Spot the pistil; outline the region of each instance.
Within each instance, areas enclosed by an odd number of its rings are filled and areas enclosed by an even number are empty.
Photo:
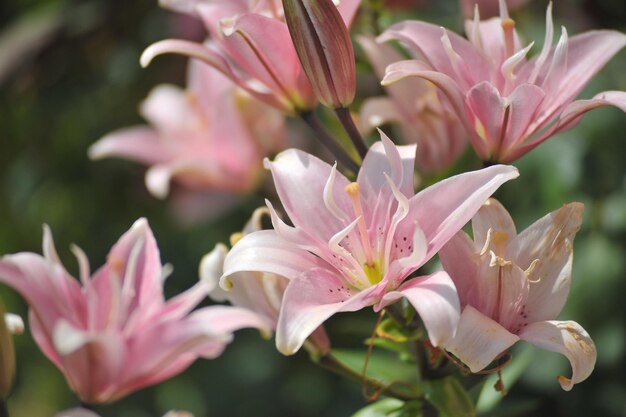
[[[369,267],[374,267],[374,261],[371,244],[367,230],[363,211],[360,199],[360,188],[358,183],[354,182],[347,185],[344,189],[351,199],[353,206],[354,212],[358,219],[358,228],[361,240],[361,242],[366,258],[366,262]]]

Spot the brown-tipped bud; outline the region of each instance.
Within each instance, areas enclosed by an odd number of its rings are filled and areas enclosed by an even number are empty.
[[[285,18],[300,61],[318,99],[323,105],[333,108],[347,107],[354,99],[356,85],[355,64],[354,52],[348,30],[339,11],[332,0],[283,0]]]
[[[18,316],[10,315],[6,315],[4,305],[0,299],[0,401],[5,400],[9,395],[13,384],[15,373],[15,356],[12,333],[23,331],[23,324]]]

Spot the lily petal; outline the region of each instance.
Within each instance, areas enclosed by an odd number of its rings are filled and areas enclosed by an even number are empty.
[[[473,307],[468,305],[464,309],[461,315],[457,330],[453,339],[444,344],[444,348],[453,354],[469,367],[472,372],[478,372],[482,370],[501,354],[519,340],[519,337],[511,333],[495,321],[484,315]]]
[[[356,311],[366,306],[373,304],[373,294],[381,289],[375,286],[354,294],[343,283],[334,273],[325,269],[318,268],[307,271],[291,281],[285,292],[276,331],[276,345],[278,350],[285,355],[294,354],[311,334],[326,320],[335,313],[342,312]]]
[[[425,259],[429,259],[472,218],[482,205],[503,183],[519,176],[517,169],[511,166],[497,165],[480,170],[466,173],[451,177],[421,191],[410,200],[410,212],[397,230],[403,230],[402,235],[413,235],[409,232],[414,228],[415,221],[420,225],[429,243],[428,253]]]
[[[327,208],[324,201],[324,191],[327,181],[331,174],[332,167],[314,156],[295,149],[290,149],[281,153],[271,162],[265,161],[266,168],[271,170],[277,192],[289,217],[295,226],[299,227],[318,238],[323,242],[327,242],[337,231],[344,228],[344,224],[333,215]],[[353,208],[345,189],[349,182],[347,178],[340,173],[336,173],[332,191],[336,205],[345,213],[353,213]]]
[[[520,338],[538,347],[546,350],[563,354],[570,362],[572,369],[572,377],[559,376],[558,380],[564,390],[569,391],[572,389],[574,384],[584,381],[591,373],[595,365],[597,354],[595,346],[589,335],[578,323],[571,321],[545,321],[533,323],[526,328],[519,334]]]
[[[244,271],[260,271],[272,273],[283,276],[289,279],[294,279],[306,271],[314,268],[318,268],[324,264],[319,258],[304,250],[299,249],[277,236],[276,232],[272,230],[262,230],[245,236],[235,244],[225,259],[223,274],[220,284],[223,288],[229,288],[227,276]]]
[[[453,281],[445,271],[440,271],[433,274],[408,280],[395,291],[388,292],[376,307],[377,311],[404,297],[410,302],[417,311],[427,330],[430,341],[434,346],[444,345],[453,338],[459,321],[460,309],[458,296]]]

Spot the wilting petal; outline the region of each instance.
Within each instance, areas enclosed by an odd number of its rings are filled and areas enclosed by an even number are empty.
[[[277,192],[286,211],[293,224],[326,242],[338,231],[344,228],[343,224],[328,210],[324,202],[324,190],[331,171],[332,167],[314,156],[295,149],[290,149],[279,154],[272,162],[266,161],[266,165],[272,172]],[[344,189],[350,183],[342,174],[338,173],[335,178],[334,185],[332,192],[336,203],[344,212],[352,212],[352,206]]]
[[[571,379],[564,376],[559,376],[558,380],[564,390],[568,391],[572,389],[574,384],[581,382],[587,378],[591,373],[595,365],[597,354],[595,346],[589,335],[578,323],[571,321],[544,321],[531,324],[520,333],[520,338],[538,347],[546,350],[563,354],[570,362],[572,369],[572,375]]]
[[[448,274],[443,270],[427,276],[414,278],[407,281],[396,290],[385,294],[377,309],[383,308],[403,297],[407,298],[419,314],[427,330],[430,341],[434,346],[440,346],[453,338],[459,319],[460,309],[458,296],[454,284]]]
[[[276,331],[276,341],[277,349],[285,355],[294,354],[317,328],[332,315],[338,312],[356,311],[373,303],[372,294],[377,291],[378,287],[372,287],[353,295],[351,290],[345,287],[343,283],[335,273],[325,269],[316,268],[308,271],[291,281],[285,292]]]
[[[570,203],[538,220],[522,232],[508,244],[506,254],[507,258],[512,259],[523,269],[527,269],[531,285],[525,311],[530,322],[555,319],[561,311],[566,302],[570,287],[574,237],[581,226],[584,206],[580,203]]]
[[[310,269],[319,267],[323,261],[306,251],[295,247],[290,243],[278,237],[274,230],[262,230],[245,236],[238,242],[234,246],[228,254],[225,260],[221,287],[228,287],[227,276],[244,271],[260,271],[272,273],[283,276],[290,279],[294,279],[302,273]]]
[[[453,354],[469,367],[472,372],[478,372],[482,370],[501,354],[519,340],[519,337],[511,333],[495,321],[484,315],[473,307],[468,305],[464,309],[461,315],[457,330],[453,339],[444,344],[444,348]]]
[[[517,234],[515,225],[509,213],[496,199],[490,198],[483,205],[472,219],[472,231],[474,243],[478,249],[482,249],[488,239],[490,228],[494,232],[502,232],[507,235],[502,238],[513,239]]]
[[[418,223],[424,232],[429,243],[428,253],[426,259],[431,257],[455,234],[469,221],[482,205],[503,183],[519,176],[517,169],[511,166],[497,165],[482,170],[470,172],[451,177],[421,191],[410,200],[410,212],[400,226],[405,231],[414,227],[414,222]]]

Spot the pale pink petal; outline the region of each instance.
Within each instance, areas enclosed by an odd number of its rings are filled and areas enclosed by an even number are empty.
[[[360,127],[363,132],[367,133],[375,128],[387,123],[398,123],[402,121],[401,112],[392,100],[387,97],[376,97],[367,99],[363,103],[359,112]]]
[[[435,346],[440,346],[453,338],[459,319],[460,312],[459,299],[453,282],[449,275],[442,270],[431,275],[410,279],[396,290],[386,293],[376,308],[381,309],[403,297],[407,299],[416,310],[424,323],[431,343]]]
[[[464,309],[461,315],[458,327],[454,338],[444,344],[444,348],[453,354],[469,367],[472,372],[478,372],[484,369],[495,359],[519,340],[519,337],[511,333],[495,321],[484,315],[473,307],[468,305]]]
[[[445,30],[438,26],[418,21],[405,21],[392,26],[383,33],[377,40],[381,42],[392,40],[399,40],[418,54],[417,58],[427,63],[433,69],[455,79],[457,74],[451,63],[450,58],[442,44],[442,32]],[[452,48],[460,58],[460,60],[470,72],[465,74],[474,84],[489,78],[489,63],[481,53],[467,40],[452,32],[447,32]]]
[[[375,73],[380,80],[384,79],[387,66],[397,62],[407,59],[390,45],[378,43],[374,38],[367,36],[358,36],[357,39],[373,68]],[[402,111],[411,111],[415,106],[416,97],[420,96],[427,91],[427,83],[418,78],[409,77],[385,86],[386,90],[393,99],[407,109],[402,109],[396,110],[396,115]]]
[[[568,41],[567,71],[560,80],[555,80],[561,87],[556,96],[550,97],[550,101],[556,106],[565,104],[578,95],[593,76],[620,50],[626,45],[626,35],[617,31],[601,30],[587,32],[573,37]],[[555,54],[554,49],[549,59]]]
[[[151,194],[160,199],[165,199],[170,193],[170,189],[171,183],[176,177],[181,178],[185,176],[194,179],[187,185],[191,185],[207,187],[212,184],[218,184],[219,167],[208,164],[203,160],[179,159],[170,163],[155,165],[151,166],[146,173],[145,180],[146,187]]]
[[[513,239],[517,234],[514,222],[507,210],[495,198],[490,198],[482,206],[472,219],[472,227],[473,239],[478,250],[483,248],[488,239],[490,228],[495,232],[500,232],[506,235],[501,237],[506,239],[507,241]]]
[[[250,13],[246,13],[221,22],[223,36],[217,37],[217,41],[242,68],[255,79],[261,82],[275,94],[292,103],[306,108],[309,103],[312,94],[291,39],[287,26],[284,22],[265,16]],[[211,9],[203,6],[198,9],[204,19],[213,19],[206,13],[211,13]]]
[[[388,183],[384,174],[387,174],[391,180],[406,197],[410,197],[414,195],[415,191],[414,186],[414,173],[416,145],[397,146],[380,130],[381,141],[376,143],[371,146],[367,154],[359,171],[357,181],[366,200],[373,201],[384,190],[389,193],[389,198],[391,198],[391,194]]]
[[[505,115],[505,109],[506,105],[498,90],[490,83],[486,81],[476,85],[468,92],[465,100],[466,116],[470,125],[474,128],[470,131],[472,134],[471,139],[480,157],[486,160],[495,157],[504,138],[503,133],[503,126]]]
[[[53,264],[39,255],[31,253],[18,253],[0,258],[0,282],[10,287],[17,292],[26,300],[44,328],[49,328],[60,317],[69,317],[78,324],[84,320],[85,306],[80,287],[77,281],[70,276],[60,264]],[[51,334],[46,334],[45,338],[50,338]]]
[[[128,286],[129,292],[133,294],[133,300],[129,306],[132,310],[138,306],[144,306],[156,303],[161,304],[163,300],[161,277],[162,268],[159,250],[154,236],[146,219],[141,217],[131,227],[118,241],[112,248],[108,255],[105,268],[109,268],[109,273],[116,274],[121,278],[130,280],[123,282],[122,286]],[[94,285],[98,285],[97,279],[94,279]]]
[[[85,403],[102,403],[110,401],[117,384],[119,383],[126,353],[126,347],[121,334],[115,331],[92,333],[76,328],[61,318],[54,327],[53,334],[53,342],[55,350],[59,353],[63,367],[62,368],[70,386]]]
[[[519,334],[520,338],[538,347],[546,350],[563,354],[570,362],[572,369],[572,377],[559,376],[558,380],[564,390],[569,391],[572,389],[574,384],[584,381],[591,373],[595,365],[597,354],[595,346],[589,335],[578,323],[571,321],[544,321],[530,324]]]
[[[352,23],[360,5],[361,0],[341,0],[338,6],[337,6],[340,14],[342,17],[344,22],[349,29]]]
[[[420,62],[415,60],[408,60],[394,63],[388,66],[386,74],[382,81],[382,85],[387,86],[396,82],[407,79],[407,77],[418,77],[430,82],[440,89],[442,93],[448,100],[452,110],[459,118],[468,132],[472,132],[474,128],[467,120],[465,116],[465,105],[464,103],[465,97],[457,83],[454,79],[440,72],[430,70],[427,66]],[[482,152],[486,152],[483,145]]]
[[[242,328],[256,328],[268,334],[271,330],[270,324],[257,314],[245,309],[223,306],[210,306],[196,311],[184,319],[165,322],[136,333],[128,343],[129,352],[126,359],[134,366],[125,367],[122,379],[127,382],[118,388],[118,398],[141,387],[160,382],[182,372],[198,357],[213,358],[217,357],[232,338],[231,333]]]
[[[587,112],[596,108],[608,106],[615,106],[626,113],[626,92],[618,91],[607,91],[598,94],[591,99],[583,100],[578,100],[571,103],[563,110],[557,123],[530,141],[514,149],[503,161],[512,161],[522,156],[530,151],[547,139],[557,134],[572,128],[582,120],[582,116]]]
[[[421,191],[410,200],[410,211],[398,229],[402,235],[412,235],[411,231],[415,228],[415,221],[421,227],[429,244],[426,260],[431,257],[470,220],[488,198],[504,183],[519,176],[517,169],[511,166],[498,165],[487,168],[458,175],[439,182]]]
[[[172,156],[168,152],[162,145],[157,134],[154,129],[143,126],[139,126],[118,130],[108,134],[89,147],[88,152],[89,159],[100,159],[110,157],[120,157],[140,162],[146,164],[162,163],[169,160]]]
[[[515,89],[507,98],[508,108],[508,116],[506,129],[502,146],[502,153],[506,153],[508,149],[512,148],[534,133],[528,131],[530,125],[535,121],[545,96],[545,92],[537,86],[530,84],[522,84]]]
[[[156,56],[171,53],[185,55],[199,60],[215,68],[227,76],[232,79],[237,79],[228,63],[221,54],[200,44],[194,42],[183,40],[176,40],[172,39],[157,42],[149,46],[141,55],[140,60],[142,67],[147,67]]]
[[[289,217],[295,226],[302,228],[325,243],[340,230],[344,228],[344,224],[331,213],[324,202],[324,191],[328,179],[331,174],[332,167],[314,156],[302,151],[294,149],[290,149],[279,154],[272,162],[266,161],[266,166],[271,170],[279,197]],[[345,188],[350,182],[341,174],[337,172],[332,191],[336,203],[345,213],[352,213],[353,209]]]
[[[183,89],[177,86],[165,84],[161,84],[153,88],[148,96],[140,105],[140,113],[159,134],[170,135],[182,132],[188,131],[188,126],[193,125],[196,115],[190,104],[189,96]]]
[[[464,231],[460,231],[455,235],[439,250],[439,256],[444,270],[449,274],[455,285],[459,298],[461,307],[474,302],[474,294],[479,283],[478,279],[479,267],[474,244]]]
[[[277,349],[285,355],[290,355],[298,351],[307,338],[325,321],[335,313],[356,311],[373,304],[376,300],[373,296],[381,290],[375,286],[354,294],[350,289],[346,288],[337,274],[329,270],[317,268],[308,271],[291,281],[285,292],[276,331],[276,341]]]
[[[275,230],[262,230],[245,236],[235,244],[225,259],[221,286],[228,288],[227,277],[238,272],[253,271],[260,271],[272,273],[291,279],[310,269],[318,267],[323,264],[321,260],[307,251],[298,248],[277,236]]]

